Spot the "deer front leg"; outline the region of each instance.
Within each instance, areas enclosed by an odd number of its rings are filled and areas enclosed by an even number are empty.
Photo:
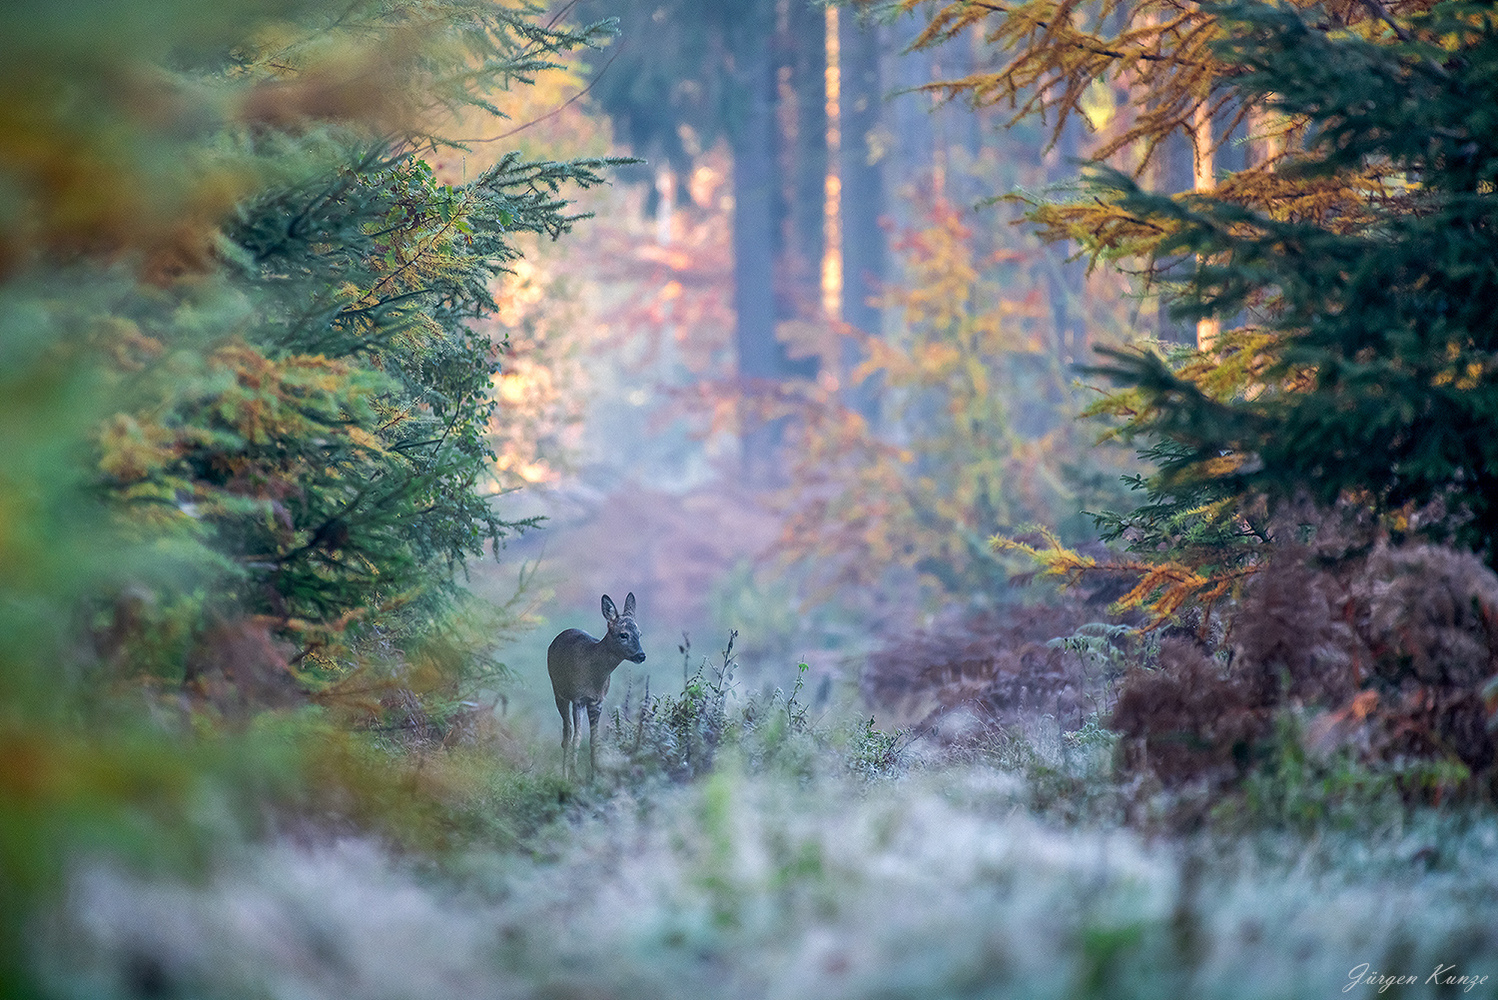
[[[569,752],[571,748],[573,735],[572,706],[571,704],[559,698],[556,703],[562,719],[563,728],[562,733],[562,776],[564,780],[567,778],[569,765]]]
[[[569,751],[569,757],[571,764],[571,775],[575,780],[578,776],[577,762],[578,750],[580,744],[581,732],[580,728],[581,720],[580,712],[582,707],[578,702],[573,702],[570,707],[572,716],[571,729],[571,739]]]
[[[597,733],[601,710],[601,704],[597,701],[591,700],[586,703],[587,712],[590,728],[590,772],[589,777],[590,783],[594,778],[596,771]]]

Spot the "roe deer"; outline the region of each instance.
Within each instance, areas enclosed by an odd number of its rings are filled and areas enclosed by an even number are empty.
[[[626,598],[622,615],[607,594],[602,597],[601,608],[608,628],[600,640],[579,629],[568,629],[560,633],[548,647],[547,663],[557,707],[562,717],[563,777],[576,776],[576,755],[580,739],[579,707],[586,708],[590,729],[590,781],[596,769],[596,740],[602,700],[608,691],[612,673],[625,658],[639,664],[645,660],[634,615],[636,603],[632,591]]]

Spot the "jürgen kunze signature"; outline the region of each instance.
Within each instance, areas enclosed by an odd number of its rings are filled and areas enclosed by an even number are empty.
[[[1396,975],[1382,974],[1371,970],[1370,963],[1364,962],[1351,969],[1348,974],[1349,981],[1341,992],[1347,993],[1359,986],[1374,988],[1379,994],[1396,985],[1411,985],[1421,982],[1419,975]],[[1454,965],[1437,964],[1432,973],[1423,980],[1424,984],[1461,987],[1463,992],[1470,992],[1475,986],[1488,983],[1489,975],[1461,974]]]

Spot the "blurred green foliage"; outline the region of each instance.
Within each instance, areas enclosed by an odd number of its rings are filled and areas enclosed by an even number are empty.
[[[155,863],[183,862],[264,822],[266,806],[344,818],[403,842],[441,843],[465,793],[421,785],[385,741],[352,728],[438,739],[473,720],[475,687],[495,680],[491,626],[464,597],[453,573],[519,528],[491,510],[489,423],[499,348],[474,327],[495,309],[489,285],[518,255],[515,233],[564,234],[573,223],[561,187],[601,183],[606,160],[528,163],[513,154],[459,188],[438,183],[424,156],[448,144],[442,129],[467,107],[498,113],[487,94],[526,83],[565,50],[599,42],[611,26],[542,26],[536,4],[457,0],[280,1],[227,5],[157,2],[30,6],[8,13],[0,48],[0,508],[0,995],[26,996],[25,923],[70,860],[103,850]]]

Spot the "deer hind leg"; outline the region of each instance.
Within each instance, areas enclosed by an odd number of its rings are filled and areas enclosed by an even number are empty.
[[[570,704],[571,716],[571,724],[569,754],[569,758],[571,762],[571,774],[574,779],[578,777],[577,758],[581,735],[581,712],[582,706],[578,701]]]
[[[590,767],[589,780],[592,781],[596,772],[597,735],[599,721],[601,713],[601,704],[595,700],[589,700],[586,704],[588,718],[590,729]]]

